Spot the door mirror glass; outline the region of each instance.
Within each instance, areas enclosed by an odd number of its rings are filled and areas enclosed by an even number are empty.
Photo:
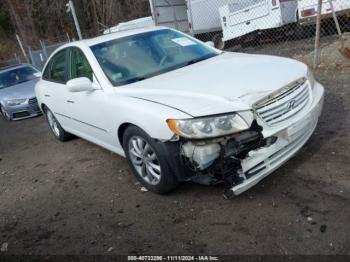
[[[67,87],[70,92],[82,92],[91,91],[95,90],[92,83],[89,78],[85,77],[79,77],[81,78],[76,78],[71,80],[67,82]]]

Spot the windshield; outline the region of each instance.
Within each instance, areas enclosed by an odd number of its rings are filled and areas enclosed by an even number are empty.
[[[8,88],[8,87],[32,80],[38,77],[34,75],[34,74],[38,72],[37,70],[32,67],[28,66],[24,66],[26,67],[20,67],[5,71],[6,72],[0,72],[0,89]]]
[[[104,72],[114,86],[119,86],[139,81],[192,64],[212,57],[218,54],[201,43],[173,30],[165,29],[130,36],[102,43],[91,47],[93,52],[101,66]]]

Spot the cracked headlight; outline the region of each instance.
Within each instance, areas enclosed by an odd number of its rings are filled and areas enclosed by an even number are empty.
[[[310,68],[308,69],[307,78],[312,89],[313,89],[316,81],[313,73],[311,69]]]
[[[10,100],[6,101],[7,105],[10,106],[15,106],[23,104],[28,100],[26,99],[12,99],[14,100]]]
[[[235,133],[248,129],[249,125],[244,120],[241,116],[235,113],[231,113],[231,114],[215,116],[198,118],[181,120],[175,120],[171,119],[167,121],[169,127],[173,132],[179,136],[187,138],[200,139],[207,138],[218,137]]]

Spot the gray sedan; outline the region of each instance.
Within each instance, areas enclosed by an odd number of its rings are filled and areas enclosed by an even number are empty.
[[[40,77],[41,73],[32,66],[27,64],[19,65],[0,69],[0,111],[6,120],[19,120],[40,115],[41,111],[38,105],[34,89],[36,84]]]

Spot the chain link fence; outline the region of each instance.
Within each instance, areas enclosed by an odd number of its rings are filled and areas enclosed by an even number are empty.
[[[64,36],[56,38],[57,39],[48,40],[44,41],[40,40],[40,44],[41,48],[37,49],[33,49],[29,48],[29,55],[31,62],[33,66],[40,70],[42,70],[47,60],[54,51],[59,47],[71,41],[71,40],[68,34]]]
[[[21,63],[21,58],[16,54],[13,55],[15,56],[11,59],[5,60],[0,60],[0,68],[1,68],[14,65]]]
[[[310,65],[316,62],[317,66],[326,67],[350,67],[350,55],[346,56],[346,52],[342,52],[346,47],[350,47],[350,0],[224,0],[150,0],[152,14],[155,24],[172,27],[184,32],[187,32],[204,41],[213,41],[217,48],[233,51],[284,56],[298,59]],[[318,10],[322,10],[319,45],[315,45],[316,25]],[[317,47],[318,60],[315,60],[315,47]]]
[[[276,55],[294,58],[311,65],[328,68],[350,68],[350,0],[149,0],[153,19],[155,25],[172,27],[181,31],[191,34],[204,41],[212,41],[217,48],[232,51],[251,53]],[[70,41],[69,35],[65,35],[50,41],[40,41],[41,49],[29,49],[29,55],[34,66],[41,70],[51,53],[60,46]],[[322,10],[321,21],[319,29],[319,42],[315,42],[317,25],[318,10]],[[137,23],[137,28],[143,25]]]

